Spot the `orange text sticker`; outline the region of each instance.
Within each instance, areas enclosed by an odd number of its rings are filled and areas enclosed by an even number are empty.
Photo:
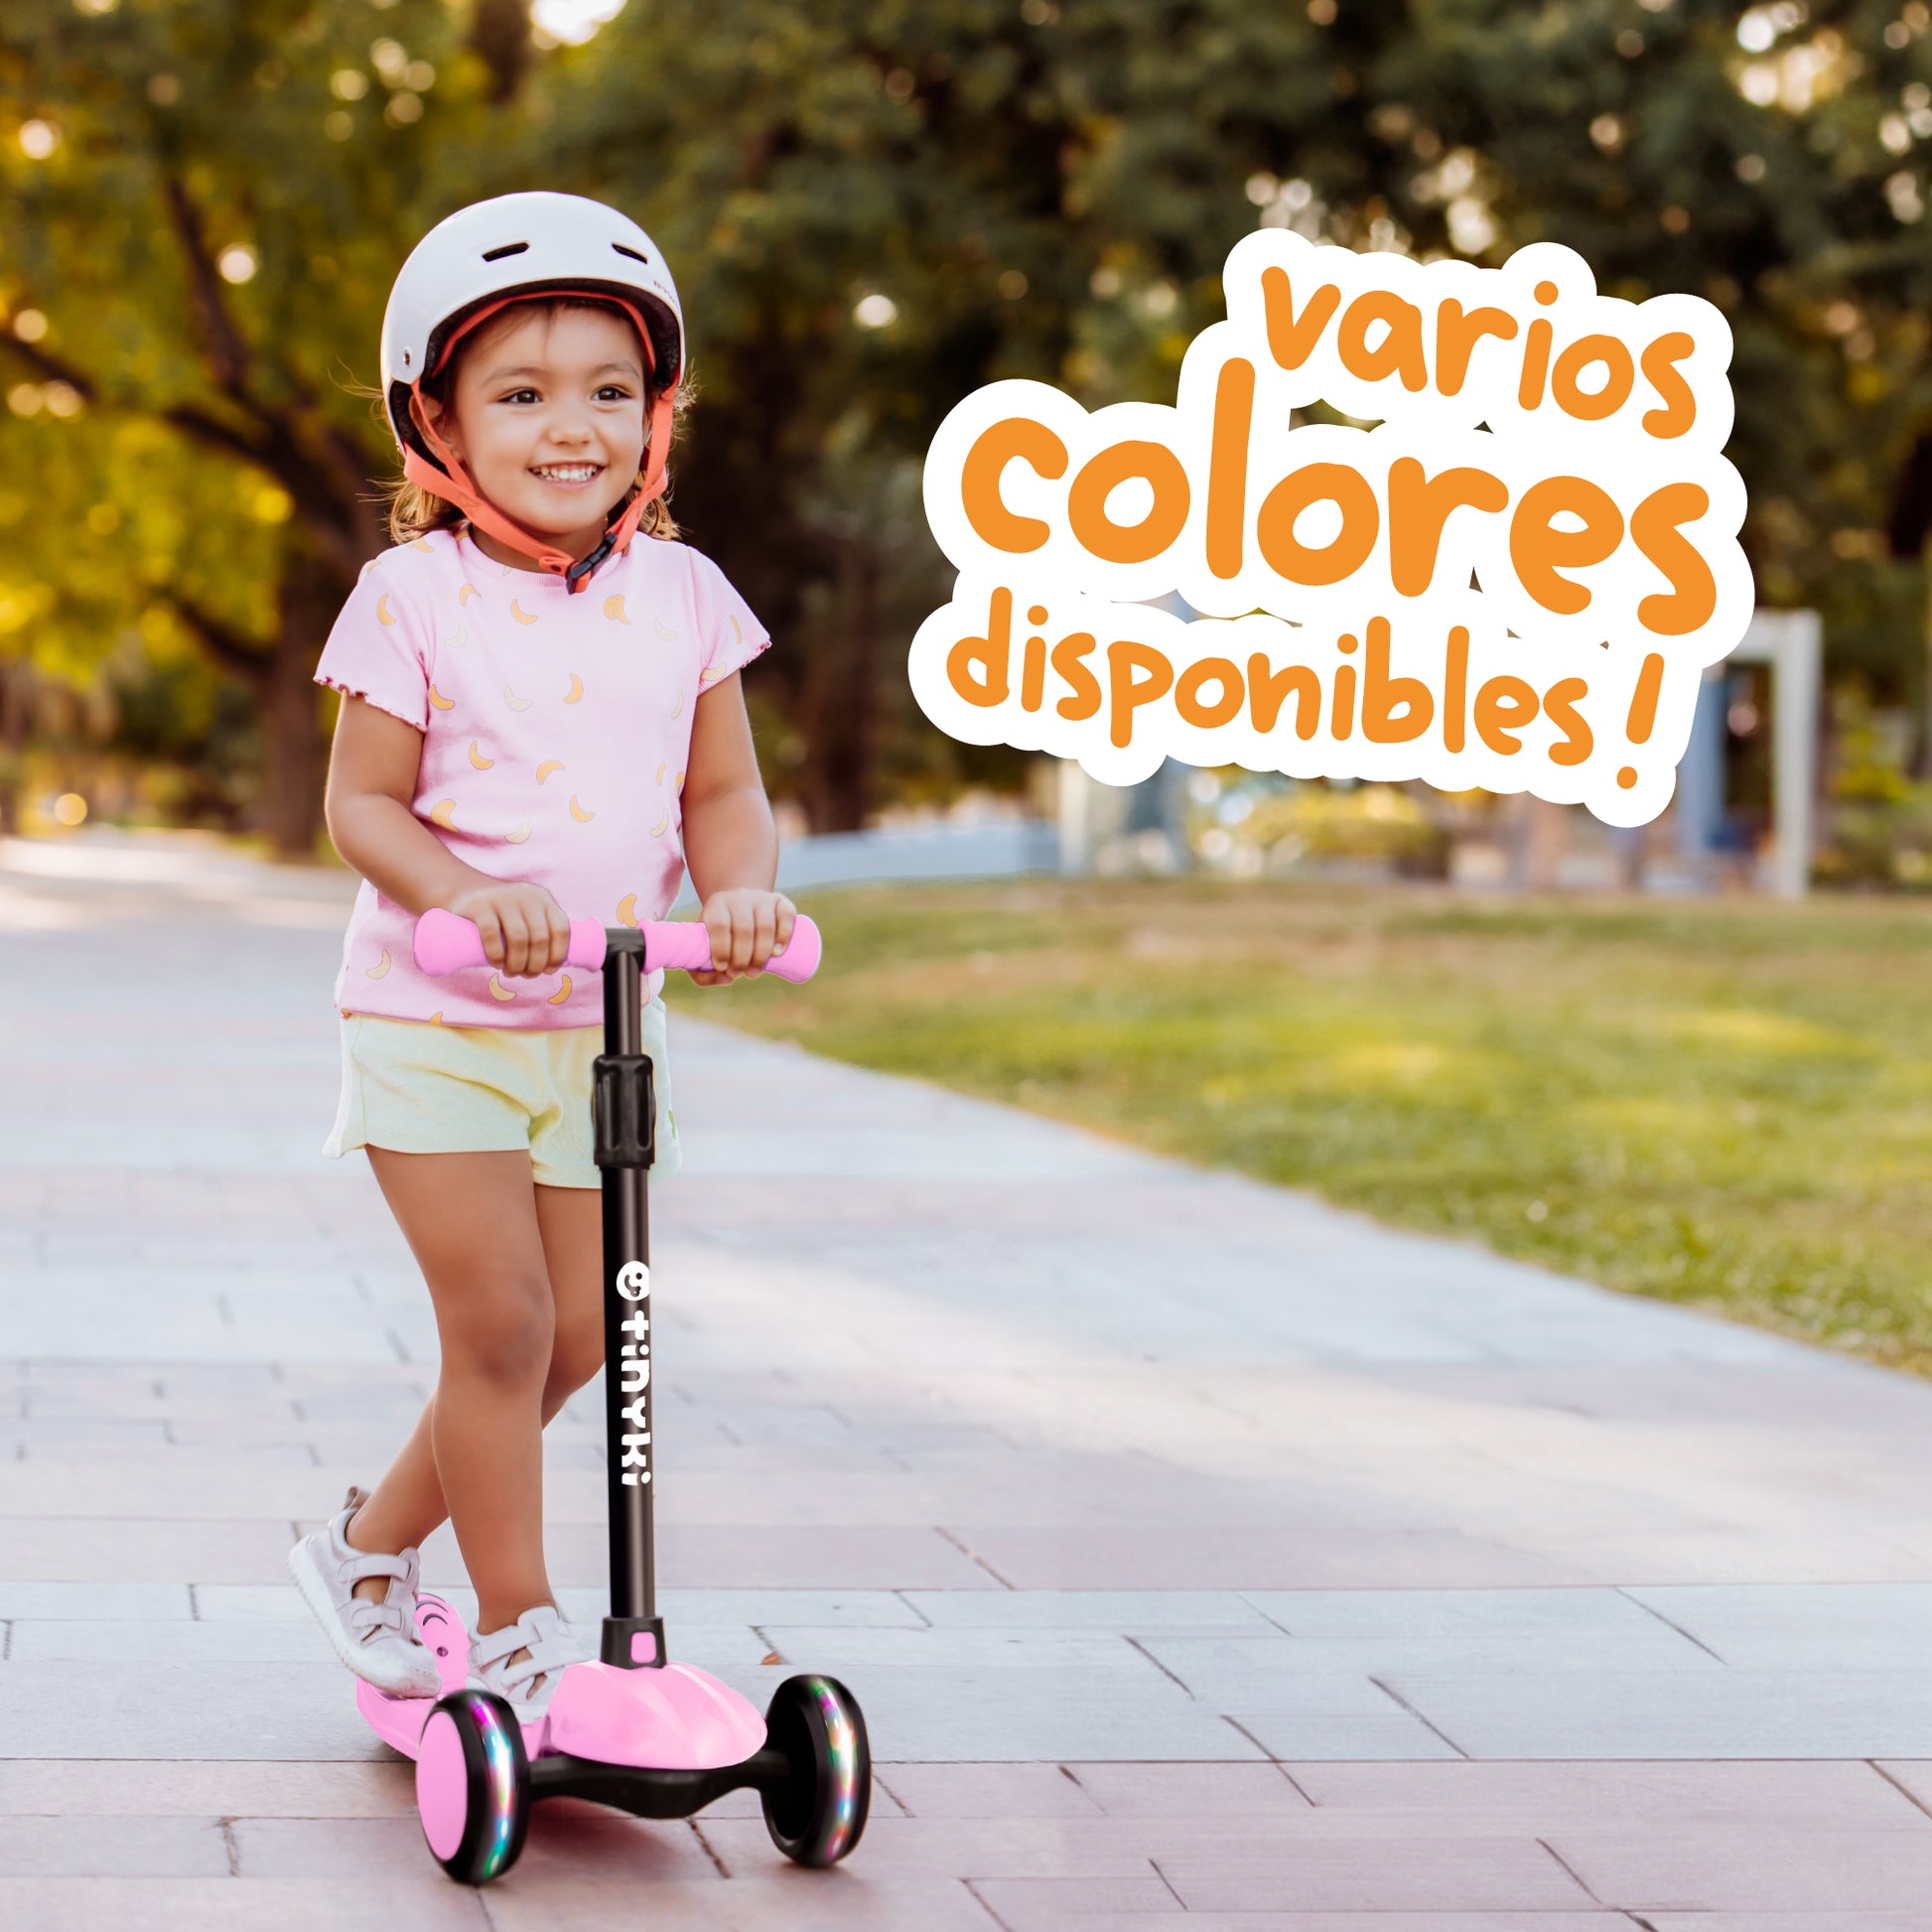
[[[1500,269],[1354,252],[1266,228],[1236,245],[1223,275],[1229,314],[1189,345],[1173,404],[1122,403],[1092,412],[1047,384],[1004,380],[977,391],[952,410],[927,452],[924,497],[935,537],[959,572],[953,599],[921,625],[911,649],[910,681],[926,715],[955,738],[1075,758],[1097,779],[1135,783],[1168,758],[1312,776],[1415,779],[1585,803],[1611,824],[1644,823],[1669,800],[1704,668],[1731,650],[1748,624],[1754,593],[1737,536],[1746,504],[1741,480],[1723,454],[1731,419],[1728,325],[1710,303],[1672,294],[1638,304],[1599,295],[1584,258],[1557,243],[1524,248]]]

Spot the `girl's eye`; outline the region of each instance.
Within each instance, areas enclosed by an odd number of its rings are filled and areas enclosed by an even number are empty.
[[[625,401],[631,399],[632,392],[623,384],[606,384],[599,387],[595,394],[595,399],[601,401]],[[525,387],[504,394],[497,400],[505,404],[533,403],[542,400],[534,389]]]

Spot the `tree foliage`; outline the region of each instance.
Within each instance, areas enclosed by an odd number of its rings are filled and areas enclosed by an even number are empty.
[[[319,774],[307,669],[349,573],[378,543],[369,487],[389,457],[354,383],[373,380],[376,322],[394,267],[430,220],[479,196],[536,184],[607,196],[662,241],[684,290],[701,395],[675,468],[677,514],[786,639],[763,682],[767,749],[821,825],[854,824],[890,783],[938,781],[968,754],[918,731],[897,669],[899,644],[940,580],[917,504],[917,461],[938,419],[968,388],[1005,373],[1054,380],[1090,403],[1169,395],[1185,342],[1220,313],[1219,264],[1257,217],[1352,244],[1498,259],[1533,238],[1569,241],[1616,294],[1695,290],[1725,309],[1737,338],[1735,458],[1753,494],[1746,539],[1766,601],[1822,603],[1836,659],[1899,698],[1923,690],[1914,571],[1884,562],[1877,534],[1892,474],[1932,404],[1924,142],[1932,136],[1932,17],[1918,0],[1733,7],[1715,0],[1309,0],[1265,8],[1243,0],[636,0],[583,47],[536,49],[518,0],[39,0],[0,10],[0,77],[18,113],[0,123],[1,378],[38,413],[0,416],[7,553],[0,565],[0,646],[78,673],[173,625],[247,679],[266,717],[271,805],[292,844]]]
[[[312,661],[335,609],[381,540],[372,481],[384,467],[383,440],[345,376],[371,343],[394,266],[427,219],[501,163],[491,66],[464,44],[461,21],[435,0],[372,8],[360,0],[327,0],[297,13],[270,0],[184,0],[127,8],[17,6],[0,17],[0,75],[21,111],[0,154],[0,286],[11,374],[7,473],[16,483],[4,597],[34,617],[14,630],[43,664],[104,659],[120,641],[178,625],[252,692],[263,720],[263,816],[281,846],[299,851],[314,844],[321,792]]]

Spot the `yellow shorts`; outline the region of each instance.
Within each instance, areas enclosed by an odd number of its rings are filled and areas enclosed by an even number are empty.
[[[338,1117],[322,1152],[335,1159],[366,1146],[408,1153],[529,1151],[534,1180],[542,1185],[597,1188],[602,1176],[593,1160],[591,1116],[592,1067],[604,1041],[602,1027],[531,1030],[451,1027],[350,1013],[342,1022],[343,1082]],[[663,1005],[652,1001],[642,1012],[642,1049],[652,1057],[656,1113],[655,1181],[678,1172],[680,1154],[671,1104]]]

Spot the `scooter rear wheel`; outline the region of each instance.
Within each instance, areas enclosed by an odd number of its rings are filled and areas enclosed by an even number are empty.
[[[791,1772],[782,1789],[762,1794],[763,1814],[771,1840],[782,1853],[799,1864],[824,1868],[845,1858],[858,1844],[868,1819],[871,1781],[871,1759],[866,1725],[856,1698],[834,1678],[810,1675],[790,1678],[777,1687],[767,1710],[767,1745],[785,1755]]]
[[[415,1781],[419,1816],[430,1850],[453,1880],[480,1886],[509,1870],[522,1851],[531,1803],[531,1781],[522,1730],[504,1700],[483,1691],[462,1690],[440,1699],[425,1721],[418,1746]]]

